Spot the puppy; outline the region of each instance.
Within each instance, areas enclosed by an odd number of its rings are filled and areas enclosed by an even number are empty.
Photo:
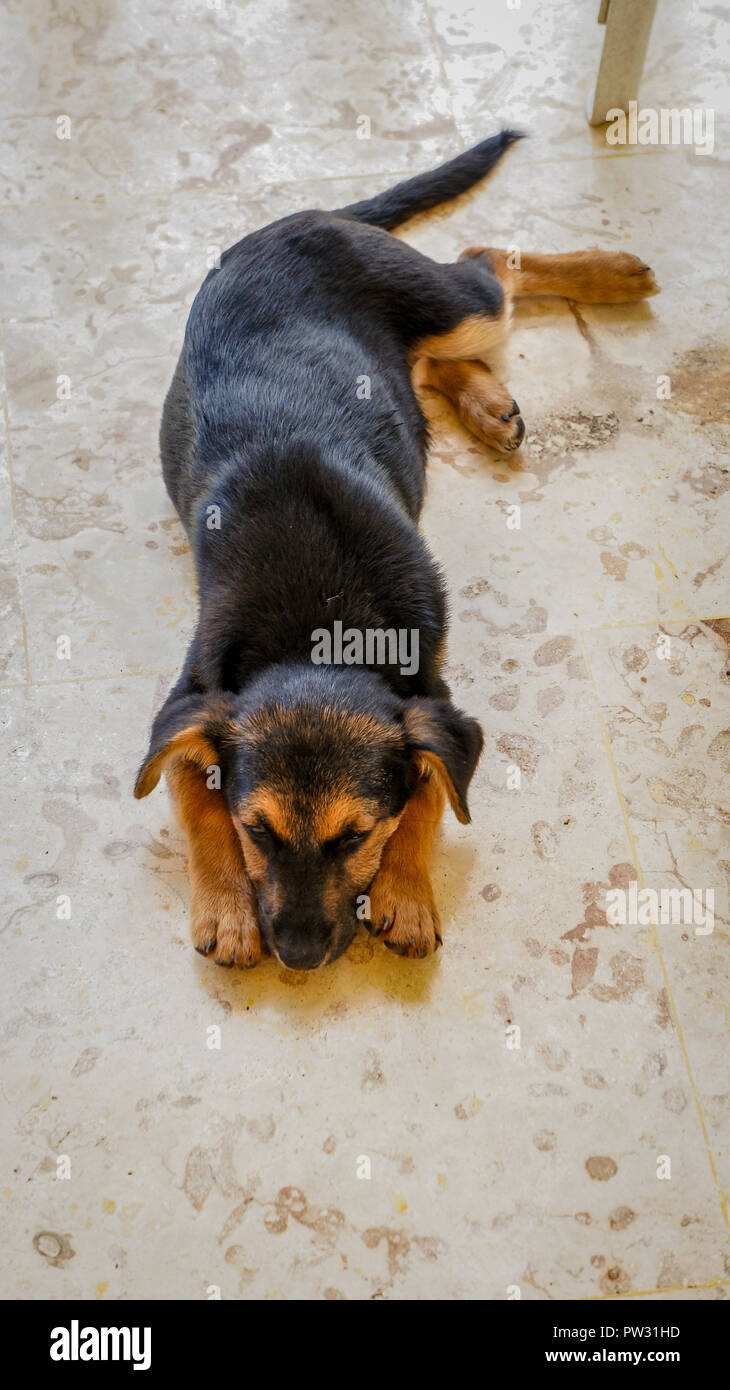
[[[508,454],[519,447],[526,431],[518,407],[484,362],[508,323],[512,297],[521,294],[556,294],[592,302],[635,301],[657,291],[651,271],[632,255],[594,252],[516,258],[496,249],[472,248],[455,264],[437,264],[388,233],[407,218],[463,193],[488,172],[519,133],[505,130],[439,168],[337,212],[308,211],[289,216],[237,242],[207,276],[194,302],[161,420],[161,455],[166,487],[189,535],[199,582],[200,614],[181,676],[155,720],[134,793],[143,798],[155,787],[163,770],[188,840],[193,944],[223,966],[254,966],[265,950],[291,969],[308,970],[336,959],[350,944],[362,919],[392,952],[419,959],[432,953],[442,938],[428,871],[435,833],[447,799],[460,822],[469,822],[467,793],[484,742],[478,723],[452,705],[441,671],[446,629],[445,584],[417,528],[424,492],[427,428],[415,392],[433,386],[453,402],[464,424],[484,442]],[[403,664],[400,638],[409,633],[418,660]],[[322,639],[332,635],[336,652],[329,664],[321,659]]]

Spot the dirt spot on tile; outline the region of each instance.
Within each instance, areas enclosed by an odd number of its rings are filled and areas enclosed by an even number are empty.
[[[602,1292],[609,1294],[621,1294],[629,1292],[631,1288],[631,1277],[617,1265],[611,1265],[599,1281]]]
[[[657,1289],[683,1287],[686,1281],[686,1270],[680,1263],[676,1255],[672,1252],[667,1254],[663,1257],[656,1283]]]
[[[462,1121],[467,1121],[479,1112],[482,1108],[483,1103],[477,1096],[472,1096],[470,1100],[459,1102],[454,1106],[454,1113],[456,1118]]]
[[[597,927],[603,927],[608,925],[606,911],[599,904],[605,900],[606,885],[599,881],[590,880],[584,883],[582,888],[583,906],[583,920],[574,927],[565,932],[561,939],[583,943],[587,940],[591,931]],[[577,969],[583,968],[579,960]]]
[[[183,1185],[183,1190],[191,1204],[197,1211],[201,1210],[214,1184],[214,1178],[208,1154],[203,1149],[196,1147],[190,1153],[187,1160]]]
[[[542,860],[550,860],[556,856],[558,849],[558,837],[547,822],[541,821],[532,825],[531,832],[535,851]]]
[[[730,617],[726,617],[715,619],[705,619],[701,620],[705,626],[710,628],[713,631],[730,647]]]
[[[613,985],[593,984],[590,990],[591,995],[600,1002],[613,1002],[621,1000],[629,1001],[637,991],[645,987],[644,962],[641,958],[631,956],[628,952],[621,952],[610,959],[609,964],[613,979]]]
[[[503,689],[490,697],[489,702],[490,707],[500,710],[509,711],[514,710],[519,702],[520,694],[519,686],[510,686]]]
[[[706,343],[690,350],[678,359],[671,371],[671,397],[666,402],[667,408],[700,417],[703,422],[727,422],[727,404],[730,393],[730,351],[725,344]]]
[[[594,1069],[585,1069],[582,1074],[583,1083],[591,1089],[602,1090],[607,1088],[607,1084],[603,1075],[598,1071]]]
[[[562,464],[569,466],[574,463],[576,457],[606,446],[617,434],[620,428],[618,416],[613,412],[591,415],[579,411],[569,414],[553,416],[539,423],[530,435],[528,468],[531,473],[536,474],[541,484],[546,482],[554,471]]]
[[[374,1249],[378,1247],[381,1242],[385,1242],[387,1249],[387,1260],[390,1277],[393,1278],[406,1271],[410,1246],[410,1241],[404,1232],[392,1229],[385,1226],[369,1228],[362,1233],[362,1239],[367,1248]]]
[[[276,1127],[276,1123],[272,1115],[271,1114],[254,1117],[246,1121],[246,1128],[249,1134],[262,1143],[268,1143],[275,1134]]]
[[[574,639],[568,636],[553,637],[536,649],[533,655],[533,662],[539,667],[545,667],[560,664],[572,653],[574,646]]]
[[[507,1025],[511,1024],[513,1011],[509,996],[503,991],[499,991],[495,997],[493,1006],[495,1014]]]
[[[724,729],[717,734],[712,740],[707,749],[707,753],[710,758],[720,760],[725,760],[727,764],[725,770],[730,772],[730,735],[730,729]]]
[[[556,1046],[552,1044],[540,1044],[537,1049],[538,1053],[549,1070],[556,1072],[562,1071],[565,1067],[569,1059],[569,1055],[565,1049]]]
[[[609,1213],[609,1224],[611,1229],[619,1231],[626,1229],[636,1218],[635,1212],[630,1208],[626,1206],[618,1206]]]
[[[534,775],[542,752],[542,746],[529,736],[517,733],[503,734],[497,741],[496,748],[519,767],[520,771],[529,776]]]
[[[618,1170],[618,1164],[609,1156],[598,1155],[589,1157],[585,1162],[585,1166],[588,1173],[591,1178],[596,1181],[603,1182],[610,1180],[615,1176]]]
[[[692,490],[702,496],[714,499],[720,497],[730,489],[730,467],[712,461],[690,468],[683,474],[683,481],[689,484]]]
[[[537,706],[540,717],[545,718],[551,713],[562,705],[565,699],[565,694],[561,687],[557,685],[553,685],[539,692],[537,698]]]
[[[646,651],[637,645],[634,645],[625,649],[621,654],[621,660],[625,670],[636,672],[643,670],[647,666],[649,658]]]
[[[33,1244],[38,1254],[42,1256],[49,1264],[55,1267],[62,1267],[77,1254],[71,1245],[69,1236],[46,1230],[37,1233],[33,1238]]]
[[[631,884],[636,878],[636,869],[632,862],[620,862],[610,867],[609,872],[609,882],[612,887],[620,887],[627,891]]]
[[[569,997],[574,998],[579,992],[587,987],[593,980],[597,966],[599,953],[598,948],[579,946],[574,949],[571,965],[571,993]]]
[[[657,1011],[655,1021],[659,1027],[665,1028],[671,1024],[672,1020],[668,995],[666,990],[663,986],[658,992],[657,997]]]
[[[371,1092],[386,1086],[386,1082],[380,1057],[374,1049],[369,1049],[365,1057],[365,1067],[361,1082],[361,1089],[366,1092]]]
[[[674,1114],[681,1114],[687,1106],[687,1097],[681,1087],[673,1087],[665,1091],[662,1098],[665,1108]]]
[[[496,901],[501,895],[501,888],[496,884],[488,884],[483,887],[481,891],[482,898],[488,903]]]
[[[279,1192],[274,1202],[264,1217],[264,1226],[269,1234],[281,1234],[286,1230],[290,1219],[308,1228],[313,1236],[330,1249],[334,1247],[341,1232],[345,1225],[345,1214],[336,1208],[318,1208],[311,1205],[303,1192],[298,1187],[283,1187]]]
[[[615,555],[607,551],[602,551],[600,555],[601,562],[606,573],[611,577],[619,581],[625,581],[628,567],[628,561],[623,557],[619,555]]]
[[[102,1049],[95,1047],[89,1047],[82,1052],[77,1059],[72,1069],[71,1073],[72,1077],[76,1078],[90,1071],[95,1065],[102,1053]]]
[[[547,1130],[539,1130],[533,1137],[533,1142],[536,1148],[541,1152],[551,1152],[555,1150],[557,1146],[557,1137],[554,1132]]]

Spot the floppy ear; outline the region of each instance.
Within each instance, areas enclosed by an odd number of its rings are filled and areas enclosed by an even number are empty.
[[[138,772],[134,789],[135,798],[140,799],[146,796],[156,787],[165,766],[169,761],[182,759],[197,765],[203,770],[219,762],[219,753],[215,743],[222,735],[230,707],[225,697],[204,695],[173,695],[166,701],[153,723],[148,753]]]
[[[482,751],[483,733],[477,721],[455,708],[449,701],[420,698],[406,702],[404,713],[407,747],[422,775],[436,775],[444,786],[457,819],[466,825],[471,819],[465,795]]]

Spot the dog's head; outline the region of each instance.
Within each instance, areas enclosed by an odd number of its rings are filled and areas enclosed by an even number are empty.
[[[329,667],[274,667],[239,695],[171,697],[154,722],[150,750],[138,774],[134,795],[147,796],[172,758],[196,765],[208,786],[222,787],[240,840],[246,867],[257,894],[261,932],[267,948],[291,969],[311,969],[340,955],[352,941],[364,911],[358,901],[374,879],[384,849],[421,777],[440,778],[459,821],[469,822],[466,793],[483,745],[480,726],[445,700],[398,699],[375,673]]]

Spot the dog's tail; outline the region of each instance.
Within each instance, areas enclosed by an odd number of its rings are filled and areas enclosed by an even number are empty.
[[[455,198],[469,189],[491,171],[506,149],[517,140],[523,138],[522,132],[505,129],[435,169],[402,182],[382,194],[345,207],[342,212],[362,222],[391,230],[409,218]]]

